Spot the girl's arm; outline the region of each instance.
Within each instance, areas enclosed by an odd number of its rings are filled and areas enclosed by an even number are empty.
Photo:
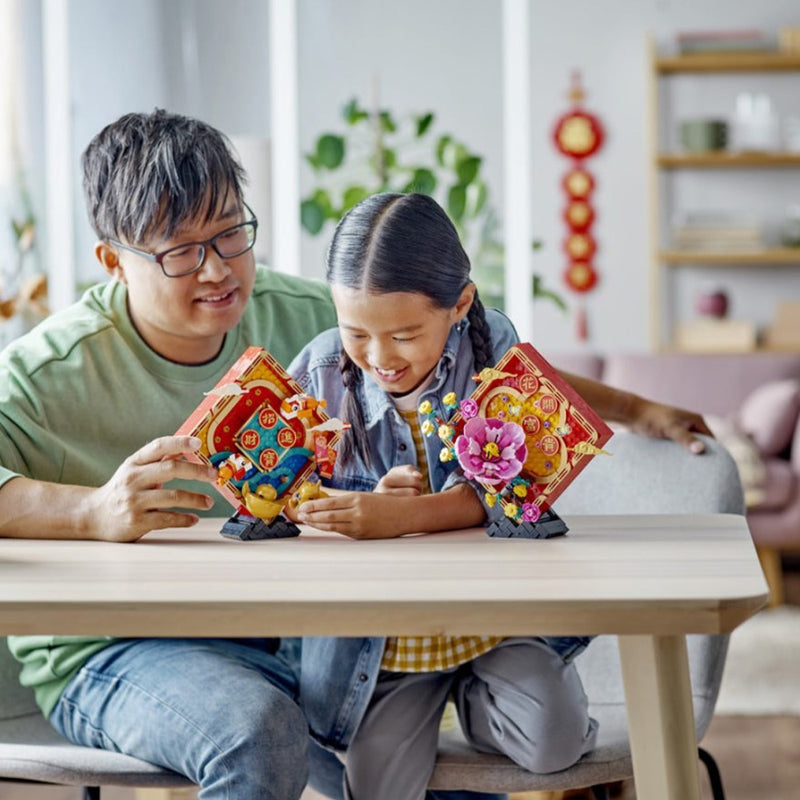
[[[607,421],[623,423],[635,432],[654,438],[664,438],[676,441],[694,453],[703,453],[705,446],[702,441],[692,434],[693,432],[712,436],[711,432],[700,414],[655,402],[626,391],[613,388],[605,384],[586,378],[561,372],[562,377],[576,390],[597,413]]]
[[[327,531],[334,531],[355,539],[394,538],[410,533],[433,532],[480,526],[485,523],[485,511],[473,488],[464,482],[439,493],[413,496],[391,493],[369,492],[342,492],[330,497],[307,501],[297,511],[297,521]]]

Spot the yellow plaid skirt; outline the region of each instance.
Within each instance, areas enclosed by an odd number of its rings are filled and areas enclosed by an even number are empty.
[[[491,636],[447,637],[443,635],[433,637],[391,637],[387,638],[380,669],[396,672],[429,672],[446,670],[460,665],[490,650],[501,641],[503,637]]]

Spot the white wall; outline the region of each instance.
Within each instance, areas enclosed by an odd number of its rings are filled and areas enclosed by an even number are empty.
[[[773,32],[785,24],[800,24],[800,9],[794,0],[574,0],[569,3],[532,0],[531,39],[534,216],[530,234],[544,240],[544,249],[531,255],[533,268],[569,298],[573,297],[562,282],[563,194],[559,184],[569,162],[550,143],[552,125],[569,104],[567,93],[572,69],[581,69],[589,109],[600,115],[608,135],[603,149],[587,163],[597,179],[595,235],[600,246],[595,262],[602,281],[587,297],[591,337],[587,347],[602,350],[648,350],[648,279],[650,251],[648,236],[647,35],[651,30],[663,46],[671,46],[675,32],[689,29],[760,28]],[[352,94],[368,100],[373,76],[379,76],[382,102],[391,108],[417,111],[429,106],[438,112],[443,129],[451,129],[484,155],[496,203],[502,200],[501,72],[499,3],[494,0],[414,0],[399,7],[388,0],[302,0],[301,5],[301,145],[308,151],[319,131],[342,128],[338,108]],[[679,204],[691,209],[707,202],[725,209],[756,207],[765,218],[779,219],[788,201],[800,199],[798,171],[773,172],[684,175],[672,180]],[[692,270],[678,274],[679,314],[690,315],[694,290],[708,276],[731,285],[731,313],[769,322],[778,298],[800,295],[800,269]],[[767,77],[733,76],[679,79],[677,106],[685,114],[732,113],[735,92],[765,84],[773,94],[781,96],[780,111],[800,113],[797,74]],[[545,350],[581,348],[574,335],[574,321],[547,303],[533,303],[535,341]],[[303,240],[303,272],[320,275],[329,228],[324,237]],[[527,276],[519,280],[520,291],[527,292]],[[303,177],[306,189],[312,182],[308,168]]]
[[[602,118],[608,134],[604,149],[588,163],[597,178],[595,234],[600,248],[595,260],[602,282],[588,297],[591,337],[588,347],[599,350],[648,349],[648,241],[647,237],[646,34],[652,30],[664,45],[681,29],[756,28],[774,31],[784,24],[800,24],[798,0],[624,0],[531,0],[533,171],[534,216],[530,232],[545,242],[543,251],[531,255],[531,266],[563,293],[561,243],[564,233],[560,180],[567,164],[550,143],[551,126],[566,108],[570,71],[580,68],[587,93],[586,105]],[[307,151],[322,130],[341,129],[340,107],[352,95],[370,103],[376,81],[382,104],[400,113],[435,110],[438,130],[453,132],[483,156],[496,206],[502,202],[501,20],[499,0],[298,0],[300,149]],[[102,126],[128,110],[150,110],[157,105],[201,116],[231,134],[261,135],[269,129],[267,8],[265,0],[137,0],[70,0],[75,176],[80,152]],[[686,206],[707,201],[733,208],[754,205],[776,218],[789,200],[800,200],[796,171],[681,176],[669,190]],[[800,269],[712,270],[712,277],[734,282],[732,314],[751,314],[761,323],[769,321],[777,298],[800,297]],[[760,78],[719,76],[702,79],[715,87],[708,96],[693,79],[681,78],[673,92],[684,113],[731,110],[736,90],[757,88]],[[574,349],[573,322],[545,303],[531,304],[536,344],[547,350]],[[323,238],[302,238],[302,274],[321,275],[330,227]],[[80,277],[85,280],[100,277],[91,259],[91,234],[80,210],[77,241]],[[781,112],[800,113],[797,75],[767,77],[770,88],[780,83]],[[676,288],[681,313],[687,313],[701,272],[692,270]],[[195,72],[187,71],[186,34],[196,31]],[[313,184],[309,168],[303,168],[301,193]],[[76,181],[76,209],[83,209]],[[32,131],[31,142],[35,148],[39,132]]]
[[[501,27],[499,0],[407,0],[401,4],[387,0],[301,0],[299,7],[300,119],[300,142],[303,153],[310,151],[321,131],[345,132],[340,109],[353,95],[365,106],[373,108],[376,85],[379,104],[399,116],[434,111],[437,116],[432,134],[451,133],[486,158],[482,167],[491,184],[491,193],[497,207],[502,201],[502,144]],[[332,232],[331,223],[317,239],[304,234],[301,253],[303,273],[323,275],[325,248]],[[304,166],[301,185],[304,196],[315,182],[310,167]]]

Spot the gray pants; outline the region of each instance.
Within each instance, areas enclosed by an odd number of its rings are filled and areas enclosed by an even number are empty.
[[[427,673],[401,673],[381,672],[369,707],[347,751],[344,793],[347,800],[423,800],[436,757],[440,720],[447,699],[452,694],[464,734],[473,747],[482,752],[503,754],[530,771],[544,773],[566,769],[595,746],[597,723],[588,716],[588,701],[575,666],[535,637],[505,639],[492,650],[451,671]]]

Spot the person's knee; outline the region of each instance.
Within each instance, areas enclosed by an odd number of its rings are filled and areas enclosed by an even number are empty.
[[[474,679],[461,684],[463,709],[469,724],[465,728],[468,738],[479,748],[503,753],[524,768],[537,773],[555,772],[568,768],[593,747],[595,739],[594,725],[588,716],[588,701],[574,664],[564,662],[559,655],[546,645],[533,642],[499,648],[487,658],[483,657],[473,667]]]
[[[561,715],[539,720],[535,731],[529,731],[521,739],[518,745],[509,752],[509,756],[522,767],[536,773],[549,773],[561,771],[574,765],[591,747],[594,740],[593,723],[586,712],[574,708]]]
[[[257,703],[251,695],[238,715],[236,711],[237,699],[232,697],[230,723],[226,734],[219,738],[214,754],[204,765],[201,783],[205,789],[218,781],[227,783],[231,796],[256,796],[266,798],[300,798],[308,777],[308,726],[300,708],[289,696],[267,684],[263,695]]]

